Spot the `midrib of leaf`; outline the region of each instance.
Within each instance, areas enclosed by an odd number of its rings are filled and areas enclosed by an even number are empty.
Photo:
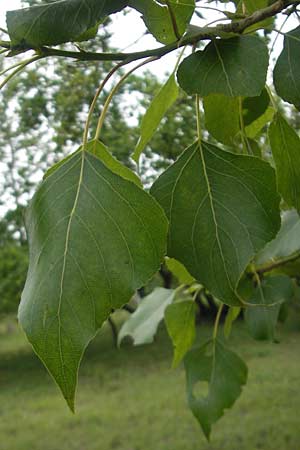
[[[58,322],[58,336],[59,350],[62,372],[64,380],[65,385],[67,385],[65,372],[65,368],[63,355],[61,343],[61,331],[62,327],[61,322],[61,316],[60,318],[62,301],[65,275],[66,264],[69,247],[70,233],[72,222],[78,203],[81,188],[83,179],[83,174],[85,159],[85,152],[83,149],[81,157],[81,164],[78,185],[74,202],[70,215],[67,227],[65,245],[63,257],[63,263],[61,279],[60,286],[60,294],[58,304],[57,316]],[[71,409],[75,408],[70,405]]]
[[[228,274],[226,264],[224,258],[222,247],[220,240],[218,228],[219,228],[217,221],[212,193],[209,179],[206,167],[206,163],[203,151],[202,143],[200,139],[199,139],[198,143],[198,147],[201,160],[203,168],[204,176],[207,188],[212,214],[213,219],[215,228],[216,239],[219,249],[226,276],[227,279],[230,287],[234,293],[234,289],[232,286],[231,281]]]
[[[214,44],[218,58],[220,62],[223,72],[225,76],[226,82],[228,86],[230,93],[230,94],[233,98],[234,96],[229,80],[226,69],[224,65],[223,60],[221,56],[217,45],[215,41]]]

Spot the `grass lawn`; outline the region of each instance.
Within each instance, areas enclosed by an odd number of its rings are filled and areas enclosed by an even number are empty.
[[[118,351],[113,348],[110,330],[105,326],[87,351],[81,368],[77,399],[77,412],[75,416],[69,412],[55,385],[27,344],[24,337],[17,329],[9,334],[2,332],[0,323],[0,450],[7,450],[203,450],[300,450],[300,330],[280,331],[281,344],[260,343],[251,340],[242,324],[235,325],[229,345],[246,360],[249,368],[249,379],[242,395],[232,410],[226,412],[225,416],[214,426],[211,443],[206,442],[196,421],[186,407],[184,377],[182,368],[170,371],[171,346],[165,331],[161,328],[155,344],[142,347],[132,347],[128,342]],[[198,340],[203,341],[210,329],[206,324],[200,327]]]

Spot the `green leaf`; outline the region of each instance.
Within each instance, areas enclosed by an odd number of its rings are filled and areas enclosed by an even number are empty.
[[[293,288],[292,283],[289,277],[282,275],[272,276],[266,278],[258,285],[253,294],[247,302],[252,305],[247,308],[245,312],[245,320],[250,333],[253,338],[257,340],[274,340],[274,333],[277,322],[280,309],[282,303],[292,297],[293,293]]]
[[[217,39],[208,44],[203,51],[198,51],[189,56],[180,64],[177,75],[179,84],[188,94],[198,94],[203,97],[216,93],[223,94],[232,97],[238,96],[251,97],[259,96],[264,87],[268,66],[268,50],[264,42],[256,36],[243,36],[229,39]]]
[[[241,310],[241,307],[230,307],[228,310],[225,321],[224,326],[224,336],[228,339],[231,333],[232,325],[239,315]]]
[[[284,47],[276,63],[273,73],[273,79],[275,88],[278,95],[284,100],[295,105],[298,110],[300,107],[300,66],[299,62],[300,42],[300,25],[297,28],[285,34],[284,43]]]
[[[165,253],[167,222],[162,210],[151,196],[135,185],[110,171],[96,156],[81,150],[45,179],[38,189],[27,211],[26,220],[30,249],[30,266],[19,310],[19,320],[32,346],[58,384],[69,406],[73,410],[78,368],[85,348],[112,311],[128,302],[137,288],[143,286],[158,269]]]
[[[150,33],[160,42],[164,44],[171,43],[179,39],[177,38],[185,33],[185,32],[193,14],[195,7],[195,0],[171,0],[167,1],[163,0],[159,1],[151,0],[130,0],[127,4],[141,13],[145,24]],[[176,23],[176,26],[179,36],[177,36],[173,24],[172,15]]]
[[[218,340],[214,340],[207,343],[203,346],[190,351],[185,358],[185,363],[187,390],[187,397],[189,406],[193,414],[198,421],[207,439],[209,439],[211,431],[211,427],[217,420],[223,416],[224,410],[231,407],[235,402],[241,393],[243,384],[245,386],[247,379],[247,367],[243,361],[236,354],[229,350]],[[195,391],[199,382],[203,384],[203,382],[208,383],[208,395],[196,396]]]
[[[118,342],[119,346],[125,336],[131,336],[133,340],[134,345],[138,345],[152,343],[158,326],[164,316],[165,310],[170,303],[172,303],[175,294],[175,290],[173,290],[162,288],[155,288],[151,294],[143,298],[141,302],[136,310],[123,325],[118,336]]]
[[[218,299],[229,305],[239,306],[240,302],[236,290],[238,282],[247,265],[256,253],[269,241],[274,238],[280,226],[279,197],[276,193],[276,183],[274,171],[269,164],[255,157],[233,154],[206,143],[195,143],[184,152],[175,163],[171,166],[159,177],[151,188],[151,192],[164,209],[170,222],[168,248],[168,256],[175,258],[184,264],[188,271]]]
[[[195,281],[194,277],[192,277],[188,271],[182,263],[173,258],[166,257],[165,260],[166,265],[168,269],[178,280],[180,284],[190,285],[191,284]]]
[[[278,189],[288,206],[294,207],[300,212],[300,139],[296,132],[284,119],[278,112],[269,128],[269,136],[272,152],[276,167]]]
[[[155,96],[142,120],[141,127],[141,135],[134,151],[132,157],[137,163],[140,156],[144,149],[151,139],[158,127],[162,119],[168,110],[176,100],[178,96],[179,90],[178,86],[175,79],[175,75],[173,73],[162,87],[156,96]]]
[[[196,334],[195,324],[196,304],[190,300],[170,304],[165,311],[165,321],[168,333],[173,343],[174,349],[174,355],[172,365],[173,368],[177,367],[187,352],[193,344]]]
[[[244,99],[242,103],[243,113],[243,120],[245,126],[249,125],[263,115],[266,111],[270,103],[270,98],[268,93],[266,89],[264,88],[259,96],[255,97],[248,97]]]
[[[264,128],[273,118],[275,112],[273,108],[274,107],[269,106],[264,113],[264,114],[259,117],[253,122],[247,126],[245,128],[246,135],[251,139],[255,139],[261,132]]]
[[[88,38],[95,33],[89,33],[102,19],[111,14],[121,10],[129,3],[125,0],[62,0],[54,2],[7,12],[6,17],[8,30],[11,42],[13,47],[40,47],[46,45],[56,45],[67,42],[80,40]],[[86,36],[83,35],[88,32]]]
[[[206,127],[210,134],[218,140],[226,145],[233,146],[236,142],[236,138],[241,131],[241,123],[239,99],[238,97],[230,97],[220,94],[212,94],[204,98],[203,103],[205,114],[205,121]],[[241,102],[243,125],[247,126],[254,122],[265,113],[270,101],[267,91],[264,88],[260,96],[254,97],[250,97],[242,98]]]
[[[300,220],[299,216],[296,211],[292,210],[293,211],[288,211],[283,214],[281,227],[279,232],[274,240],[267,244],[264,249],[257,254],[255,258],[255,265],[259,265],[272,262],[289,256],[299,251],[300,249]]]

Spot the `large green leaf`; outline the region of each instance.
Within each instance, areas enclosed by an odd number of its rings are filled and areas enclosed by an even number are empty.
[[[228,339],[231,333],[232,326],[233,322],[237,319],[240,313],[241,309],[241,307],[230,307],[228,310],[224,324],[224,335],[226,339]]]
[[[291,298],[293,294],[293,289],[291,281],[289,277],[282,275],[270,276],[263,280],[256,288],[253,294],[248,301],[248,303],[253,304],[247,308],[245,312],[245,320],[250,333],[253,338],[259,340],[274,340],[274,333],[277,322],[281,304]],[[260,306],[252,306],[254,305],[262,305]]]
[[[130,181],[124,179],[112,172],[96,157],[85,151],[79,151],[42,182],[27,211],[26,222],[30,248],[30,267],[19,310],[19,321],[34,349],[58,384],[71,409],[73,409],[78,367],[85,348],[114,308],[118,308],[129,301],[136,289],[144,285],[157,270],[165,253],[167,222],[162,210],[152,197]]]
[[[82,40],[90,37],[89,33],[85,33],[94,28],[101,19],[124,8],[129,3],[125,0],[62,0],[43,4],[24,9],[16,10],[7,12],[7,26],[12,45],[15,47],[19,46],[40,47],[46,45],[57,45],[65,42]]]
[[[176,368],[187,352],[192,346],[196,336],[195,322],[196,306],[195,302],[191,300],[187,300],[174,303],[168,306],[165,312],[165,319],[166,325],[169,335],[172,340],[174,348],[174,354],[172,366]]]
[[[300,106],[300,64],[299,60],[300,44],[300,26],[299,26],[285,35],[284,42],[284,47],[278,59],[273,72],[273,76],[274,84],[277,94],[284,100],[295,105],[299,110]]]
[[[265,43],[261,39],[256,36],[243,36],[229,39],[217,39],[208,44],[203,51],[198,51],[189,56],[180,64],[177,75],[179,84],[188,94],[198,94],[203,97],[215,93],[223,94],[232,97],[237,96],[252,97],[260,95],[263,89],[265,84],[268,66],[268,50]]]
[[[145,24],[150,33],[161,43],[167,44],[178,40],[177,31],[181,37],[185,32],[195,9],[195,0],[169,0],[168,2],[164,0],[159,1],[153,0],[130,0],[128,5],[139,11],[142,15]],[[172,16],[176,24],[176,30],[174,27]]]
[[[209,439],[212,425],[224,414],[224,410],[231,407],[235,402],[241,393],[243,384],[245,386],[247,379],[247,367],[243,361],[234,353],[226,348],[220,341],[216,340],[207,343],[203,346],[190,351],[185,358],[185,363],[188,403],[195,417],[200,424],[205,436]],[[197,396],[194,391],[198,383],[204,384],[203,382],[208,383],[208,394],[205,396]]]
[[[175,79],[175,75],[171,73],[171,75],[167,81],[162,87],[156,96],[155,96],[142,120],[141,127],[141,135],[139,139],[133,154],[132,157],[137,163],[140,156],[144,149],[151,139],[157,129],[159,124],[169,108],[170,108],[177,98],[178,96],[179,89]]]
[[[276,183],[274,170],[265,162],[255,157],[233,154],[206,143],[200,146],[197,142],[187,149],[171,167],[159,177],[151,188],[151,192],[163,207],[170,221],[168,249],[168,256],[176,258],[185,265],[189,272],[217,298],[230,305],[240,305],[236,289],[239,280],[251,258],[269,241],[274,238],[280,226],[279,197],[276,193]]]
[[[295,207],[300,212],[300,139],[296,132],[284,119],[278,112],[269,128],[269,136],[272,152],[276,167],[278,189],[286,203],[291,207]]]
[[[133,340],[134,345],[139,345],[153,342],[153,339],[159,324],[163,319],[165,310],[169,304],[173,301],[175,294],[174,290],[162,288],[155,288],[153,292],[143,299],[136,310],[123,325],[118,336],[119,345],[125,336],[131,336]]]
[[[292,210],[293,211],[288,211],[283,214],[281,228],[276,238],[266,245],[264,249],[257,254],[255,260],[255,264],[258,265],[275,262],[280,259],[284,258],[293,254],[300,250],[300,220],[299,216],[296,211]]]

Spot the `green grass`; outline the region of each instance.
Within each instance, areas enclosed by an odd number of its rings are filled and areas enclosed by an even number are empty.
[[[299,356],[300,334],[297,330],[281,331],[281,344],[258,343],[249,338],[242,324],[238,324],[234,329],[229,345],[246,360],[249,367],[249,381],[236,405],[213,427],[211,444],[207,444],[196,421],[186,407],[185,397],[184,374],[182,368],[174,371],[170,370],[172,348],[162,327],[155,344],[142,347],[133,347],[127,342],[120,351],[114,350],[109,328],[104,328],[89,348],[82,364],[78,389],[76,416],[69,412],[55,385],[27,344],[22,334],[16,329],[9,334],[0,331],[0,450],[202,450],[300,450],[300,360]],[[200,342],[209,333],[209,326],[201,326],[199,336]]]

